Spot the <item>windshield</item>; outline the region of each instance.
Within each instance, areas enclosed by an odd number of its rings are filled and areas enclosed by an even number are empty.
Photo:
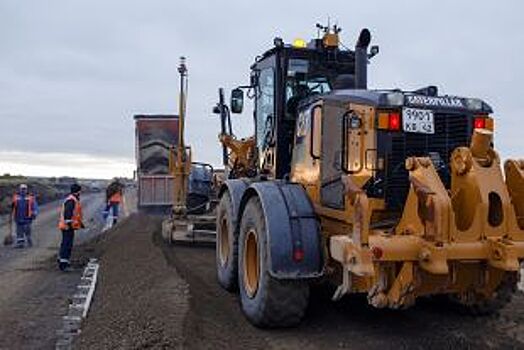
[[[318,94],[322,94],[330,92],[331,88],[329,82],[327,78],[322,76],[313,77],[309,77],[305,74],[299,74],[293,77],[288,77],[286,84],[286,101],[293,97],[303,98],[311,95]]]
[[[294,118],[298,104],[303,99],[310,96],[318,94],[324,94],[331,91],[331,86],[328,76],[314,67],[307,59],[289,59],[286,81],[286,94],[287,118]]]
[[[293,97],[303,98],[315,94],[323,94],[331,91],[331,87],[327,75],[319,70],[320,67],[316,67],[307,60],[305,59],[290,59],[288,62],[287,76],[286,81],[286,102]]]

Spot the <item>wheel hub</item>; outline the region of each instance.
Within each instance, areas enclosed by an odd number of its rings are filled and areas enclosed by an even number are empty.
[[[228,263],[230,249],[229,240],[229,233],[227,219],[223,217],[220,223],[218,242],[219,244],[219,257],[221,265],[224,266]]]
[[[243,270],[243,275],[244,287],[247,295],[251,298],[255,296],[257,292],[259,283],[259,273],[260,269],[259,266],[258,243],[258,236],[254,230],[250,230],[246,235],[244,243]]]

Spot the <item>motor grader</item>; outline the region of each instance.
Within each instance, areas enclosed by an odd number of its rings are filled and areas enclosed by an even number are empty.
[[[367,89],[367,68],[370,58],[378,53],[378,47],[370,47],[371,35],[367,29],[362,30],[353,49],[342,48],[339,36],[340,28],[317,26],[322,33],[310,43],[298,39],[291,45],[276,37],[273,47],[258,57],[251,67],[250,85],[232,90],[230,106],[232,113],[242,113],[245,89],[254,101],[254,174],[247,178],[227,179],[222,186],[217,213],[216,267],[219,283],[229,291],[239,291],[242,309],[250,322],[259,327],[279,327],[295,325],[303,318],[308,302],[310,285],[317,283],[333,284],[333,299],[337,300],[348,294],[366,294],[369,304],[378,308],[405,308],[413,305],[418,297],[442,294],[476,313],[493,312],[507,303],[516,286],[520,261],[524,256],[524,161],[506,160],[504,176],[499,156],[494,149],[492,108],[480,99],[439,94],[437,87],[431,86],[414,91]]]
[[[212,210],[211,206],[214,199],[214,192],[212,188],[212,181],[214,170],[210,164],[199,162],[193,162],[191,147],[185,144],[186,100],[187,96],[188,74],[185,57],[181,57],[178,69],[180,77],[179,102],[179,114],[177,120],[177,128],[178,134],[176,138],[171,137],[172,144],[167,143],[168,167],[173,182],[164,185],[164,193],[171,191],[172,203],[170,214],[162,223],[162,235],[165,241],[169,243],[192,244],[214,244],[215,238],[214,223],[216,217],[209,215]],[[147,195],[155,197],[156,192],[153,186],[153,193]]]

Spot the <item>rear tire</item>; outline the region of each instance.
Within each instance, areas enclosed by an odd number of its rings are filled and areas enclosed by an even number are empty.
[[[265,328],[296,326],[303,318],[308,304],[309,294],[309,286],[306,281],[298,280],[283,280],[274,278],[269,274],[268,252],[268,243],[264,212],[258,197],[252,197],[248,201],[242,216],[239,237],[238,280],[242,310],[250,322],[255,326]]]
[[[217,278],[220,285],[225,289],[229,291],[236,291],[238,287],[237,280],[238,282],[238,236],[235,235],[234,219],[230,193],[226,191],[220,200],[217,210],[217,218],[216,227],[217,231],[216,248],[216,258]]]

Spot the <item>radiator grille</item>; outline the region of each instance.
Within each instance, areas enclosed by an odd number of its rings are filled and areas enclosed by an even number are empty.
[[[449,161],[451,153],[456,147],[469,145],[470,137],[472,131],[470,122],[472,118],[467,115],[453,114],[435,114],[434,118],[435,122],[435,134],[403,133],[392,133],[391,140],[390,150],[386,155],[385,198],[388,209],[393,210],[401,210],[405,202],[408,192],[410,184],[407,171],[405,169],[405,159],[410,156],[430,156],[446,188],[450,188],[450,176]]]

